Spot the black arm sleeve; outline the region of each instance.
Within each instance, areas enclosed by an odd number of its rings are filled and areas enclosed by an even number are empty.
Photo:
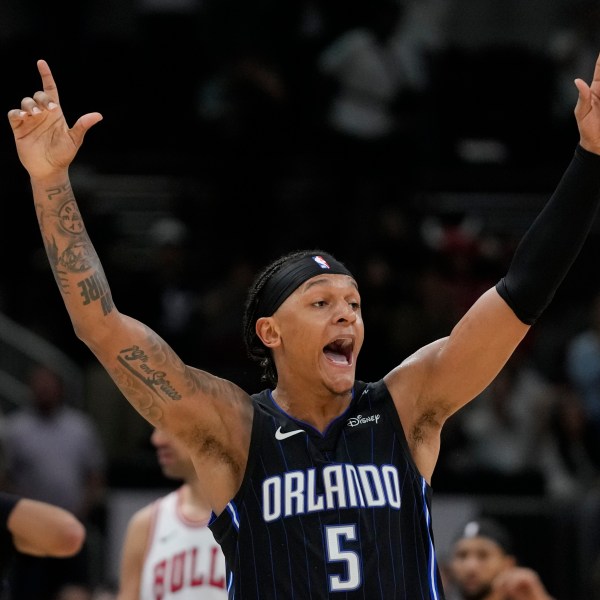
[[[519,243],[507,273],[495,286],[498,292],[522,322],[531,325],[536,321],[551,301],[556,291],[581,249],[592,226],[600,200],[600,156],[589,152],[578,145],[573,158],[550,199]]]
[[[7,522],[10,515],[12,511],[21,498],[18,496],[4,492],[0,492],[0,528],[7,530]]]

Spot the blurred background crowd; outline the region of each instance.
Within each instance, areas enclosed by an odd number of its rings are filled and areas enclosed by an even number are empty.
[[[367,335],[357,374],[363,380],[377,379],[419,347],[447,333],[473,301],[504,274],[514,247],[557,183],[577,144],[574,77],[590,80],[600,47],[600,2],[587,0],[286,0],[87,0],[78,3],[5,0],[0,4],[0,53],[5,111],[39,88],[35,59],[46,58],[53,70],[68,121],[96,109],[105,119],[90,132],[71,174],[87,227],[101,257],[117,307],[154,327],[189,363],[259,391],[258,371],[246,358],[241,336],[241,316],[246,290],[258,267],[284,251],[313,246],[328,250],[347,263],[360,281]],[[591,598],[600,567],[600,279],[595,278],[600,250],[598,224],[555,299],[495,382],[447,424],[433,486],[437,501],[474,503],[518,531],[524,558],[539,570],[550,591],[561,600]],[[109,543],[111,511],[116,491],[148,492],[173,486],[160,473],[150,441],[150,428],[125,401],[85,347],[74,336],[40,241],[27,182],[6,124],[0,147],[4,219],[0,289],[0,382],[3,485],[74,509],[90,525],[82,581],[91,590],[113,587],[115,548]]]

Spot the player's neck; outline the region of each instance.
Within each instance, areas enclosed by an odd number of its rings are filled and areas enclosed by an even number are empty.
[[[274,399],[278,406],[289,415],[298,420],[309,424],[316,429],[322,432],[327,428],[330,423],[346,410],[352,399],[351,391],[338,394],[322,390],[318,393],[311,393],[305,389],[294,392],[291,388],[285,388],[279,385],[272,393]]]

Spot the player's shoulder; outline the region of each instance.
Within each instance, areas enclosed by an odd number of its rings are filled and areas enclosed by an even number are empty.
[[[133,532],[144,532],[149,530],[151,526],[154,517],[153,516],[156,509],[158,500],[155,500],[138,509],[132,514],[128,522],[128,531]]]

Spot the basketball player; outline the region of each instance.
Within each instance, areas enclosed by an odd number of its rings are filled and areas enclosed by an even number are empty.
[[[518,565],[514,554],[511,536],[503,526],[491,519],[474,519],[465,524],[453,545],[450,558],[450,575],[458,594],[456,600],[553,600],[534,570]]]
[[[505,277],[481,296],[447,336],[429,343],[372,384],[355,380],[356,364],[364,337],[359,286],[349,269],[330,254],[315,249],[283,256],[262,271],[250,289],[244,317],[244,336],[250,355],[262,365],[267,387],[253,397],[231,382],[183,363],[174,350],[149,327],[117,310],[97,254],[86,232],[69,179],[69,168],[88,130],[103,118],[99,113],[85,113],[69,129],[60,104],[58,91],[48,64],[41,59],[37,64],[44,87],[8,113],[20,159],[29,174],[39,224],[51,267],[78,338],[90,348],[134,408],[153,425],[171,433],[187,447],[215,517],[210,525],[226,556],[229,598],[239,600],[305,599],[440,600],[444,597],[432,534],[430,485],[440,447],[441,430],[446,419],[479,394],[493,380],[549,302],[577,256],[594,219],[600,198],[600,61],[596,67],[592,85],[576,79],[579,96],[575,111],[580,136],[574,155],[554,194],[518,247]],[[155,107],[156,119],[165,119],[186,134],[175,105]],[[524,91],[524,111],[537,110],[535,80]],[[132,121],[138,118],[137,104],[153,101],[150,89],[148,97],[127,98]],[[227,217],[204,226],[221,227],[227,244]],[[358,232],[337,232],[361,244]],[[268,242],[269,230],[256,232],[256,240]],[[218,248],[205,259],[214,263]]]
[[[189,454],[180,442],[161,430],[155,429],[150,438],[157,450],[158,460],[165,476],[184,481],[180,487],[139,510],[130,518],[124,543],[121,564],[119,600],[227,600],[224,558],[221,549],[207,525],[211,515],[211,508],[205,500]]]

